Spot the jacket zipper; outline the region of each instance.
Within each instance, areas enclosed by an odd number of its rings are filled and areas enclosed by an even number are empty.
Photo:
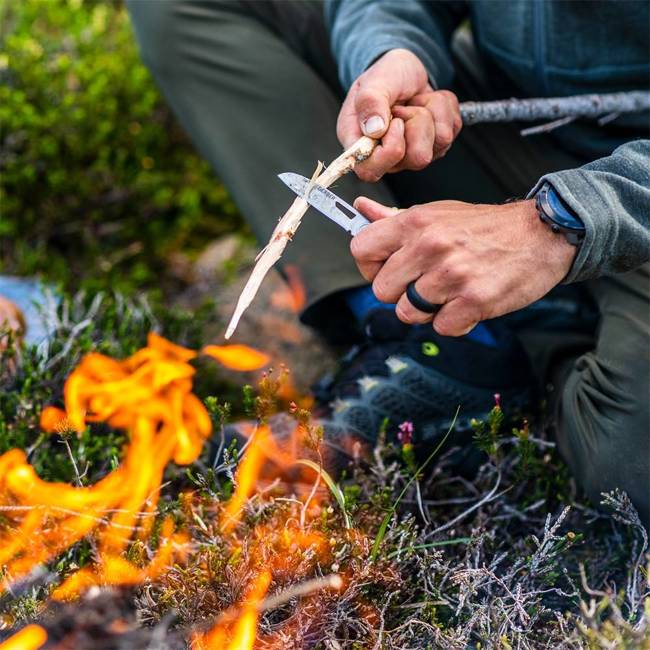
[[[545,35],[544,31],[545,27],[545,8],[544,4],[547,0],[535,0],[534,5],[534,12],[533,16],[534,26],[534,46],[535,70],[541,85],[542,90],[544,95],[548,95],[548,86],[545,68]]]

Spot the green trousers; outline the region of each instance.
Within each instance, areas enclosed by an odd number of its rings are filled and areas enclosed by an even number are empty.
[[[322,3],[306,0],[129,0],[128,4],[143,57],[172,108],[200,152],[210,161],[261,242],[265,242],[293,197],[275,176],[289,170],[310,176],[317,160],[330,161],[340,153],[335,124],[343,97],[322,16]],[[555,429],[559,448],[580,484],[596,504],[601,492],[617,488],[627,491],[646,523],[650,523],[650,339],[649,268],[643,267],[631,273],[584,283],[600,309],[599,329],[592,338],[521,331],[522,340],[545,363],[533,363],[544,383],[549,362],[560,368],[555,377]],[[464,129],[445,158],[422,171],[397,173],[374,185],[362,183],[351,173],[337,183],[336,191],[351,201],[358,195],[370,196],[386,205],[404,206],[444,199],[491,203],[524,196],[544,173],[585,163],[558,148],[548,134],[523,139],[515,125],[478,125]],[[311,324],[348,317],[335,298],[340,291],[364,284],[349,253],[349,236],[329,221],[310,210],[282,261],[298,267],[307,290],[308,304],[302,319]],[[457,93],[460,99],[491,99],[486,78],[467,38],[456,40]]]

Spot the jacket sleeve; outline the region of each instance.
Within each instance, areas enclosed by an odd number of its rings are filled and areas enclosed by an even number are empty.
[[[327,0],[325,8],[326,20],[330,29],[332,49],[338,63],[339,75],[342,84],[346,90],[379,56],[392,49],[400,48],[409,50],[418,56],[428,71],[431,83],[436,88],[448,86],[453,76],[453,67],[448,46],[453,32],[467,14],[467,7],[464,0],[440,0],[436,2],[425,0]]]
[[[545,180],[549,182],[566,202],[581,218],[586,228],[585,238],[565,282],[571,282],[628,272],[650,261],[650,140],[635,140],[618,147],[610,156],[602,158],[578,168],[551,173],[541,178],[529,196],[533,195]]]

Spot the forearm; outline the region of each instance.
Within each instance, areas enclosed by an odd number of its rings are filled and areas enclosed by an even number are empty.
[[[339,63],[339,75],[344,88],[349,88],[356,78],[368,68],[376,59],[389,50],[406,49],[416,54],[425,66],[433,86],[442,88],[448,86],[453,76],[453,67],[448,47],[451,35],[465,14],[465,3],[461,1],[453,2],[428,2],[424,0],[329,0],[326,4],[326,16],[330,29],[333,52]]]
[[[531,194],[535,192],[545,180],[551,183],[559,194],[584,222],[586,231],[584,241],[565,281],[571,282],[631,271],[650,260],[650,140],[635,140],[619,147],[609,156],[595,161],[580,168],[552,173],[543,177]]]

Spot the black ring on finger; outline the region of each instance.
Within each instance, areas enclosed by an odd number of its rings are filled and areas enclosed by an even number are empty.
[[[406,295],[410,303],[417,309],[425,313],[431,314],[436,313],[440,309],[442,305],[432,303],[422,297],[416,289],[414,280],[407,285]]]

